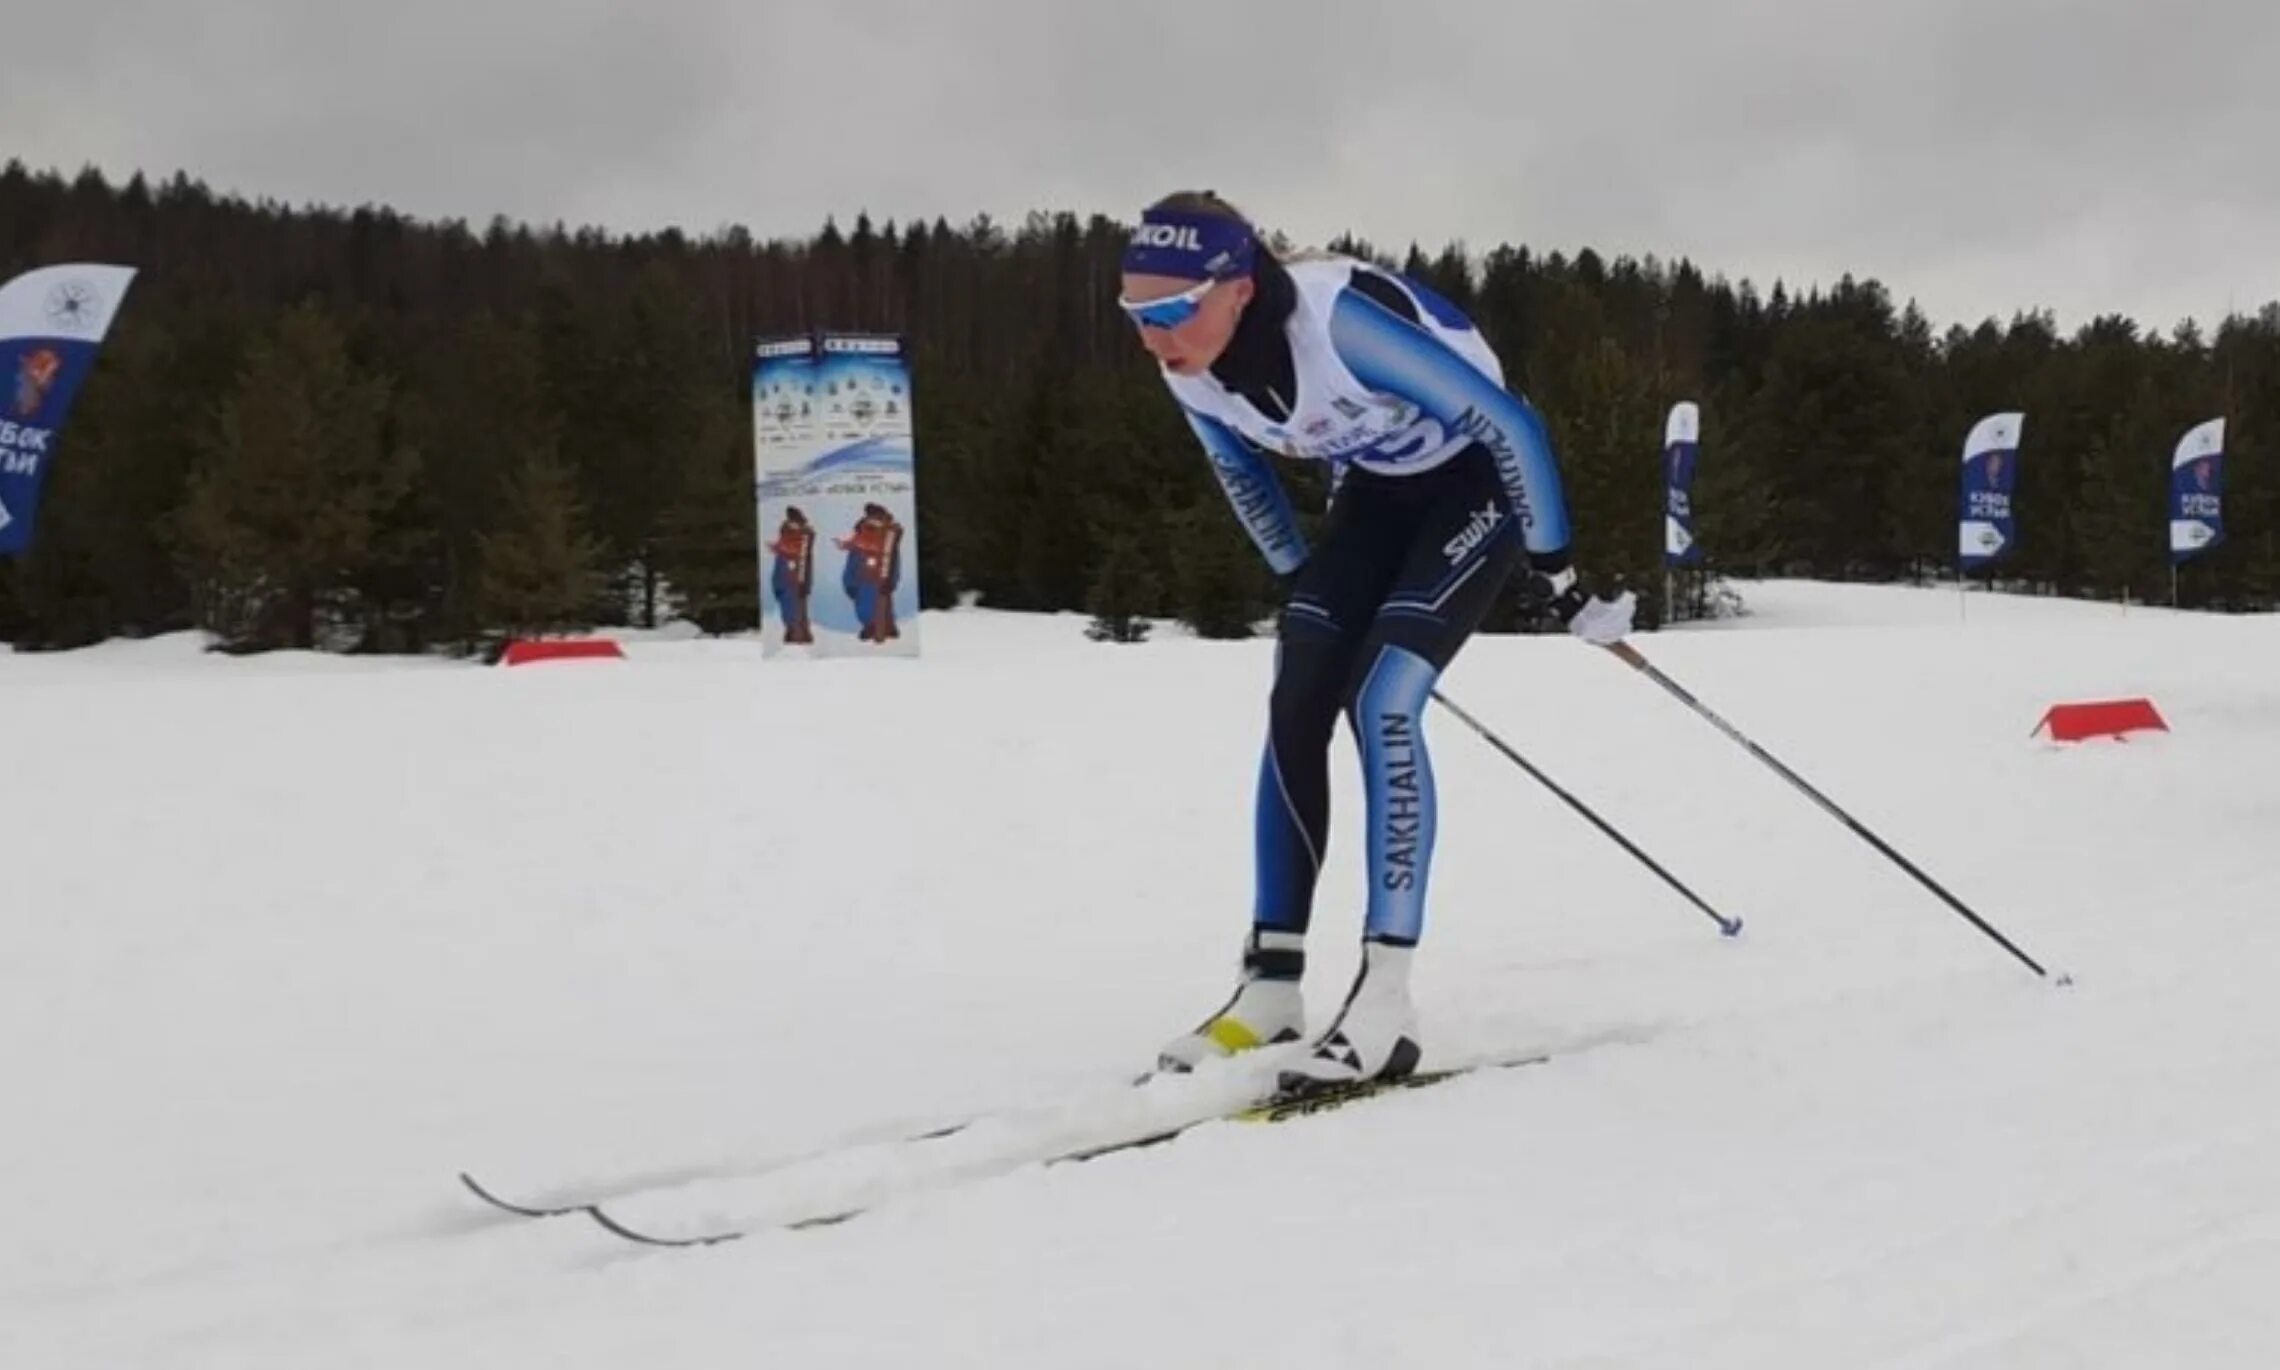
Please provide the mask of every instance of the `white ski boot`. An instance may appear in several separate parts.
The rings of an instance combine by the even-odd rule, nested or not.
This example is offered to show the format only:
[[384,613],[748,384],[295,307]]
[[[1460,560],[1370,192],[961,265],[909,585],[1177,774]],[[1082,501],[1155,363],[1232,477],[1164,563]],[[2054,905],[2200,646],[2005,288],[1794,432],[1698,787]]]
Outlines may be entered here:
[[1414,1073],[1422,1056],[1408,983],[1414,948],[1379,942],[1365,942],[1362,965],[1341,1013],[1302,1061],[1278,1073],[1278,1089],[1285,1094],[1300,1095],[1374,1079],[1397,1079]]
[[1300,981],[1304,966],[1303,934],[1255,930],[1247,942],[1242,960],[1242,979],[1232,999],[1197,1028],[1168,1044],[1159,1054],[1158,1069],[1169,1072],[1187,1072],[1204,1062],[1273,1044],[1299,1041],[1304,1035],[1304,1009]]

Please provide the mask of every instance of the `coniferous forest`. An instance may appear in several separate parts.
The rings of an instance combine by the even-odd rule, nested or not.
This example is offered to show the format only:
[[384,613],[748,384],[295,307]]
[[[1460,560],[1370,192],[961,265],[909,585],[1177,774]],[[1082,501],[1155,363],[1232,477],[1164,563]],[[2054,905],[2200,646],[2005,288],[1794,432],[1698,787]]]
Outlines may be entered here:
[[[30,554],[0,566],[0,640],[38,649],[200,626],[231,649],[474,650],[509,633],[687,618],[716,633],[753,628],[758,610],[747,355],[754,336],[817,329],[897,332],[909,340],[915,394],[922,602],[1179,619],[1210,635],[1243,635],[1273,606],[1274,588],[1115,304],[1121,223],[1040,211],[1021,223],[831,221],[807,241],[758,241],[742,230],[623,236],[553,225],[416,221],[382,208],[300,208],[218,194],[182,174],[164,183],[34,171],[12,161],[0,173],[0,279],[56,261],[120,262],[141,272],[59,445]],[[1802,290],[1727,280],[1710,264],[1458,244],[1328,242],[1411,273],[1470,311],[1548,422],[1562,457],[1581,565],[1597,584],[1630,583],[1649,622],[1662,608],[1661,423],[1676,399],[1701,403],[1703,460],[1693,500],[1708,566],[1679,582],[1678,613],[1716,612],[1725,579],[1780,574],[1862,581],[1952,577],[1960,443],[1974,418],[1997,409],[2024,409],[2017,546],[1998,566],[2007,588],[2167,601],[2166,492],[2175,441],[2201,419],[2228,417],[2227,542],[2182,569],[2186,605],[2254,610],[2280,599],[2280,304],[2203,331],[2106,316],[2064,335],[2040,312],[1940,330],[1866,275]],[[1285,482],[1311,517],[1325,492],[1318,472],[1284,463]],[[1492,627],[1524,627],[1528,610],[1516,588]]]

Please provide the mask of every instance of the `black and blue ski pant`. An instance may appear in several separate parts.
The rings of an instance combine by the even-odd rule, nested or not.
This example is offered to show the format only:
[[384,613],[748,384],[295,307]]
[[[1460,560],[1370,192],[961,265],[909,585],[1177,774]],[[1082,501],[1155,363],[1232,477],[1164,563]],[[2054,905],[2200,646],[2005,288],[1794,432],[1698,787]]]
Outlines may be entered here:
[[1428,472],[1396,477],[1349,469],[1333,498],[1322,535],[1295,581],[1280,619],[1269,732],[1256,791],[1256,925],[1260,930],[1305,932],[1310,920],[1329,820],[1328,753],[1337,718],[1344,713],[1358,746],[1364,781],[1368,887],[1364,935],[1371,940],[1413,946],[1420,936],[1436,823],[1435,787],[1422,722],[1435,680],[1483,619],[1522,554],[1522,541],[1492,457],[1475,445]]

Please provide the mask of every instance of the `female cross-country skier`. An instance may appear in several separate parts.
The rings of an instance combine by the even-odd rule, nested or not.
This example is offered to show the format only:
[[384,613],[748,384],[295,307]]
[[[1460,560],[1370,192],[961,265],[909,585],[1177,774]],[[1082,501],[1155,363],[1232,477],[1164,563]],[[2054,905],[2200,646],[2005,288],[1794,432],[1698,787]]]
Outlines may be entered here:
[[[1538,413],[1504,387],[1500,362],[1465,315],[1416,282],[1362,261],[1319,254],[1278,261],[1243,215],[1213,194],[1173,195],[1146,210],[1123,255],[1121,303],[1202,445],[1242,525],[1289,590],[1281,616],[1267,738],[1257,783],[1253,922],[1235,995],[1200,1026],[1164,1047],[1159,1064],[1173,1071],[1270,1043],[1304,1040],[1303,951],[1328,825],[1328,748],[1339,714],[1347,715],[1364,767],[1368,888],[1362,967],[1340,1011],[1278,1083],[1291,1092],[1414,1071],[1421,1053],[1407,979],[1420,934],[1435,830],[1435,791],[1422,723],[1431,688],[1524,556],[1568,629],[1598,646],[1617,642],[1632,628],[1634,597],[1587,598],[1570,563],[1568,522],[1556,460]],[[1318,545],[1308,549],[1267,454],[1330,462],[1335,488]]]

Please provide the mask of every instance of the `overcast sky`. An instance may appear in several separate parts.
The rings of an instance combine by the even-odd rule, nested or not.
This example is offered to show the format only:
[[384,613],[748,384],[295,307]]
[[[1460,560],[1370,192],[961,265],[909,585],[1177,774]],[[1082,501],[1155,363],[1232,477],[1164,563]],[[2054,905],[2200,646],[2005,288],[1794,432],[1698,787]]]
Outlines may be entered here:
[[2267,0],[1595,0],[1407,0],[1403,3],[1035,0],[626,0],[0,0],[0,152],[35,166],[193,174],[219,189],[299,203],[387,203],[412,213],[705,231],[737,221],[764,237],[811,232],[826,216],[1013,218],[1032,207],[1130,215],[1166,189],[1209,185],[1304,244],[1350,229],[1383,245],[1466,243],[1690,257],[1709,270],[1767,285],[1873,275],[1944,323],[2048,306],[2068,328],[2099,312],[2123,312],[2160,327],[2280,298],[2280,4]]

